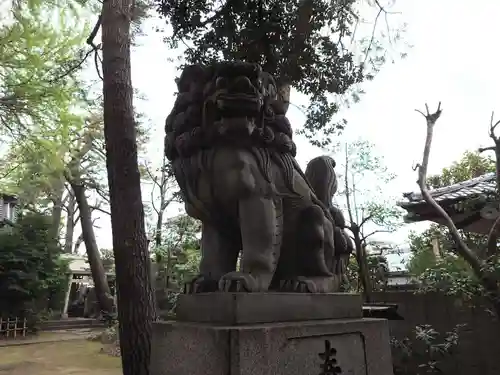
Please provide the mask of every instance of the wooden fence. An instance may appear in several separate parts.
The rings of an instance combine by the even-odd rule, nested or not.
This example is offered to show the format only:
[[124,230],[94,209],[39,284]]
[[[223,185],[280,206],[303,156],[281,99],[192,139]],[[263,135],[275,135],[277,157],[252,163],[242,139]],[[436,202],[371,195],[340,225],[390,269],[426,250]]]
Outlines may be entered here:
[[4,318],[0,317],[0,338],[8,338],[25,337],[27,333],[27,322],[26,318]]

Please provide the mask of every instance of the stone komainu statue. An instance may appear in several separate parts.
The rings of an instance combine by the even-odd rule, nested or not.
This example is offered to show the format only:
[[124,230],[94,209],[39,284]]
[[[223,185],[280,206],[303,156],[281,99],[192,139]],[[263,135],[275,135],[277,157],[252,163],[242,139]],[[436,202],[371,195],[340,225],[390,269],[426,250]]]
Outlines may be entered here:
[[[205,66],[195,65],[186,67],[177,82],[179,91],[173,110],[166,120],[165,154],[171,162],[189,215],[202,221],[202,230],[200,275],[185,287],[187,292],[236,291],[249,292],[272,291],[307,292],[331,292],[339,290],[352,248],[351,241],[344,231],[345,222],[342,213],[330,203],[337,188],[334,159],[323,155],[310,161],[304,175],[295,159],[296,147],[292,139],[292,129],[285,114],[288,103],[280,98],[274,79],[257,65],[240,62],[226,62]],[[237,259],[241,252],[240,269],[237,271]]]

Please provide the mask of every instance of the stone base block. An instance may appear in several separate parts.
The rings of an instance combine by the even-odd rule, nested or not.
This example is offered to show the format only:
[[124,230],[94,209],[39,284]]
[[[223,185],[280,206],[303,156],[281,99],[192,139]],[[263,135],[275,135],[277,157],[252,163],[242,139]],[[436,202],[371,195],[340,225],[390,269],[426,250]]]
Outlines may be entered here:
[[334,319],[297,322],[218,326],[204,323],[170,322],[155,322],[153,329],[151,375],[319,375],[323,374],[356,375],[393,375],[387,321],[376,319]]
[[363,317],[362,308],[362,298],[359,294],[336,293],[315,294],[303,293],[222,293],[208,293],[180,295],[177,302],[176,317],[178,321],[233,325],[234,324],[245,324],[302,321],[347,318],[359,318]]

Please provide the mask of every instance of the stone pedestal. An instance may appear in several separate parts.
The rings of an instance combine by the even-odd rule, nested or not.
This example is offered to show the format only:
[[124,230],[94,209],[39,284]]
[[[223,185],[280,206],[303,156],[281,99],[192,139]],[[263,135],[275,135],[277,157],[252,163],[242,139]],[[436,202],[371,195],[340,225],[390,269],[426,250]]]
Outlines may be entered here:
[[[392,365],[387,321],[375,319],[362,319],[361,314],[361,301],[359,296],[336,294],[289,294],[271,293],[267,294],[218,293],[202,295],[182,295],[178,307],[178,321],[160,322],[154,323],[151,371],[151,375],[312,375],[328,374],[371,375],[392,375]],[[342,372],[322,372],[325,364]]]

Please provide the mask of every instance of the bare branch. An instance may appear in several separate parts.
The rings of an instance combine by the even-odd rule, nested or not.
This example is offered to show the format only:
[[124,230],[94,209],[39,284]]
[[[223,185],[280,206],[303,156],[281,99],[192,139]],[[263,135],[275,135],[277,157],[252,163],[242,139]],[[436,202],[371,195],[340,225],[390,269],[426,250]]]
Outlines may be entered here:
[[111,213],[108,211],[98,206],[90,206],[90,209],[93,211],[98,211],[107,215],[111,216]]
[[359,227],[361,227],[367,222],[373,218],[373,215],[369,215],[365,217],[364,217],[359,225]]
[[98,64],[100,46],[95,44],[94,41],[102,22],[102,14],[100,14],[97,21],[87,39],[86,42],[92,48],[85,53],[81,59],[70,67],[65,71],[48,82],[53,83],[58,81],[68,76],[77,70],[81,68],[90,55],[94,52],[95,56],[94,55],[95,60],[96,68],[98,75],[102,81],[102,76],[99,69]]
[[497,246],[498,238],[500,234],[500,215],[499,215],[492,226],[488,234],[487,241],[487,256],[490,257],[496,254],[497,252]]
[[495,151],[496,147],[494,146],[489,146],[491,147],[478,148],[478,152],[481,153],[487,151]]
[[390,230],[386,230],[378,229],[380,230],[375,230],[362,237],[361,241],[364,242],[371,236],[378,233],[392,233],[392,231]]
[[80,219],[80,215],[79,212],[73,222],[73,225],[76,226],[76,225]]
[[496,143],[500,142],[500,139],[495,135],[495,131],[496,127],[500,124],[500,120],[494,123],[494,112],[493,110],[490,119],[490,127],[489,134],[490,138],[492,138],[495,143]]
[[426,182],[429,159],[432,142],[434,127],[442,112],[440,102],[435,113],[430,113],[426,103],[426,114],[419,110],[415,110],[425,117],[427,125],[427,134],[423,153],[422,162],[418,167],[418,184],[424,199],[429,205],[433,207],[440,216],[444,219],[446,227],[448,228],[457,246],[456,251],[461,256],[468,262],[477,275],[483,275],[481,262],[474,253],[463,240],[458,231],[453,221],[447,213],[436,201],[431,195],[427,186]]
[[[346,143],[345,146],[345,177],[344,175],[345,183],[345,194],[346,200],[349,219],[351,227],[352,228],[354,218],[353,217],[352,209],[350,199],[349,187],[348,178],[349,167],[348,158],[348,148]],[[354,232],[352,229],[350,230]]]
[[157,177],[151,172],[149,167],[146,164],[145,169],[151,180],[153,181],[153,185],[151,191],[151,205],[153,209],[156,213],[158,215],[160,215],[160,210],[156,208],[154,201],[155,201],[154,196],[155,188],[157,185],[160,189],[160,194],[162,194],[162,187],[157,181]]

